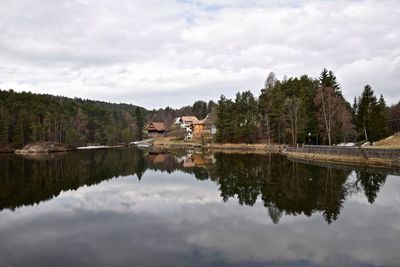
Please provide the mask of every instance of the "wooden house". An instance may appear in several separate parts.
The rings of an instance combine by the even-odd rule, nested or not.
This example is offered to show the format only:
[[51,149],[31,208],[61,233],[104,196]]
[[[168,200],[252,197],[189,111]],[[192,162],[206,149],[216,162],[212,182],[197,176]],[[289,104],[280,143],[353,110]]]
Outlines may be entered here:
[[205,119],[201,120],[198,121],[194,123],[194,129],[193,134],[195,138],[199,138],[205,135],[210,134],[215,134],[216,131],[215,126],[209,115],[207,115]]
[[166,126],[164,123],[160,122],[150,122],[145,129],[147,131],[147,135],[150,137],[159,137],[166,136],[167,130]]

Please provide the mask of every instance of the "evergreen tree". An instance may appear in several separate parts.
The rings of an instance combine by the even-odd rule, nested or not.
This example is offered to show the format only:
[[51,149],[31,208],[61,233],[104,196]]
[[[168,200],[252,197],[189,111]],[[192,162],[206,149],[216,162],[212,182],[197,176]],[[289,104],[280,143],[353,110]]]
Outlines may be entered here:
[[360,140],[372,141],[376,141],[383,138],[387,136],[389,131],[388,126],[388,117],[386,105],[382,95],[378,103],[378,101],[370,85],[366,85],[358,101],[357,111],[356,116],[356,122],[358,135]]
[[[0,143],[9,144],[20,147],[29,142],[42,141],[49,141],[65,143],[77,145],[82,145],[93,142],[102,144],[111,143],[116,143],[135,139],[139,132],[136,127],[144,124],[144,119],[146,110],[135,106],[124,104],[114,104],[96,101],[84,100],[78,98],[72,99],[64,97],[29,93],[17,93],[12,90],[6,91],[0,90]],[[136,112],[136,107],[140,112]]]
[[371,130],[372,128],[370,140],[375,141],[380,140],[389,136],[389,129],[388,112],[386,104],[384,99],[382,95],[381,94],[377,104],[373,108],[372,115]]
[[234,111],[234,104],[232,100],[228,99],[222,94],[218,103],[217,113],[216,128],[217,128],[216,139],[217,142],[226,143],[232,143],[234,139],[234,134],[236,130],[235,127],[235,121],[236,123],[235,117],[236,113]]
[[242,142],[249,143],[255,143],[257,138],[258,132],[257,134],[258,114],[257,101],[253,95],[250,91],[246,91],[241,93],[237,93],[235,102],[236,120],[236,135],[234,141],[238,143]]
[[144,119],[143,113],[139,107],[136,107],[135,112],[136,121],[137,135],[137,140],[142,140],[143,138]]
[[320,87],[330,87],[334,89],[336,94],[341,94],[341,89],[339,84],[336,79],[336,77],[332,71],[331,70],[329,71],[325,68],[324,68],[319,78],[319,83]]
[[208,112],[207,111],[207,103],[204,101],[196,101],[193,105],[192,111],[194,115],[195,116],[199,119],[204,119],[206,116]]
[[0,108],[0,144],[5,144],[9,143],[9,139],[10,123],[9,113],[7,109],[2,105]]

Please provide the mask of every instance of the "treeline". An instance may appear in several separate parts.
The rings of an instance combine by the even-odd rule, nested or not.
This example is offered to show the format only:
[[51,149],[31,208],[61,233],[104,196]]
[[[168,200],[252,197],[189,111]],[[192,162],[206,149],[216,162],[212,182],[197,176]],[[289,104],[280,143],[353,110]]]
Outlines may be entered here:
[[207,102],[200,100],[195,102],[193,103],[195,104],[182,107],[183,108],[175,109],[169,107],[158,109],[159,110],[154,109],[148,112],[146,116],[146,121],[163,122],[167,125],[171,125],[173,123],[173,119],[177,117],[186,116],[195,116],[199,119],[203,119],[209,114],[216,112],[216,103],[212,100]]
[[392,132],[400,132],[400,100],[396,105],[392,105],[389,109],[389,122]]
[[29,93],[23,92],[19,93],[12,90],[6,91],[0,90],[0,144],[8,144],[16,147],[20,147],[30,142],[43,141],[49,141],[65,143],[73,146],[84,145],[89,143],[104,144],[116,144],[122,142],[128,142],[142,138],[142,132],[146,110],[137,106],[125,104],[115,104],[97,101],[85,100],[77,98],[73,99],[69,98],[49,95]]
[[222,95],[218,103],[216,126],[217,130],[216,141],[224,143],[238,143],[242,142],[253,143],[264,141],[268,142],[296,144],[300,143],[315,144],[326,144],[330,145],[343,142],[374,141],[384,138],[390,134],[389,111],[382,94],[378,99],[369,85],[366,85],[361,95],[355,99],[352,105],[343,97],[340,86],[333,72],[324,69],[317,80],[306,75],[289,79],[285,78],[281,81],[276,78],[275,74],[271,72],[268,76],[258,98],[253,95],[250,91],[238,92],[234,100],[228,99]]

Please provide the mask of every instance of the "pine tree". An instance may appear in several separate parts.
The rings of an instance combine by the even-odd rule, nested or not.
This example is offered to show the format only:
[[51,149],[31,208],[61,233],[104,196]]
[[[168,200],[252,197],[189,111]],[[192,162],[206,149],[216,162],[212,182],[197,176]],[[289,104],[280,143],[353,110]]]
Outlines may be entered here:
[[0,144],[5,144],[9,143],[9,139],[10,123],[10,119],[8,110],[3,106],[2,106],[0,110]]
[[325,68],[324,68],[319,78],[319,83],[320,87],[330,87],[334,89],[336,94],[341,95],[341,91],[340,84],[337,82],[336,77],[332,71],[331,70],[329,71]]
[[382,95],[381,94],[378,102],[373,108],[372,114],[371,131],[371,138],[370,136],[371,141],[377,141],[386,137],[389,136],[389,131],[388,110],[385,101]]
[[137,138],[138,140],[142,140],[143,138],[144,119],[143,113],[139,107],[136,107],[135,112],[136,122],[137,134]]
[[216,128],[217,128],[216,139],[217,142],[226,143],[232,143],[234,140],[234,135],[236,131],[236,114],[234,110],[234,104],[232,100],[228,99],[222,94],[218,103],[217,113]]
[[356,122],[358,134],[359,138],[370,142],[379,140],[383,138],[388,136],[389,132],[387,107],[386,106],[385,101],[382,94],[378,102],[370,85],[366,85],[362,94],[359,99],[357,109],[356,118]]

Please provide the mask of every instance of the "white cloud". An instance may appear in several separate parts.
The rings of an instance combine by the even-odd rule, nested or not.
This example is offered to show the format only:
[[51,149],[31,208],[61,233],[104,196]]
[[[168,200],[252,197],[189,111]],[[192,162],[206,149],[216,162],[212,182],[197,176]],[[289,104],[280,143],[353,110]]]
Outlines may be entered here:
[[338,1],[250,1],[169,0],[133,1],[121,0],[109,2],[104,0],[58,1],[0,0],[0,88],[41,92],[118,102],[130,102],[148,107],[177,106],[189,104],[197,99],[216,99],[222,94],[232,97],[237,90],[250,89],[257,94],[268,72],[274,70],[279,77],[306,74],[317,77],[324,67],[332,69],[337,75],[349,100],[360,93],[366,83],[371,84],[377,93],[382,93],[390,104],[400,100],[400,59],[400,3],[395,0],[374,1],[370,0]]

